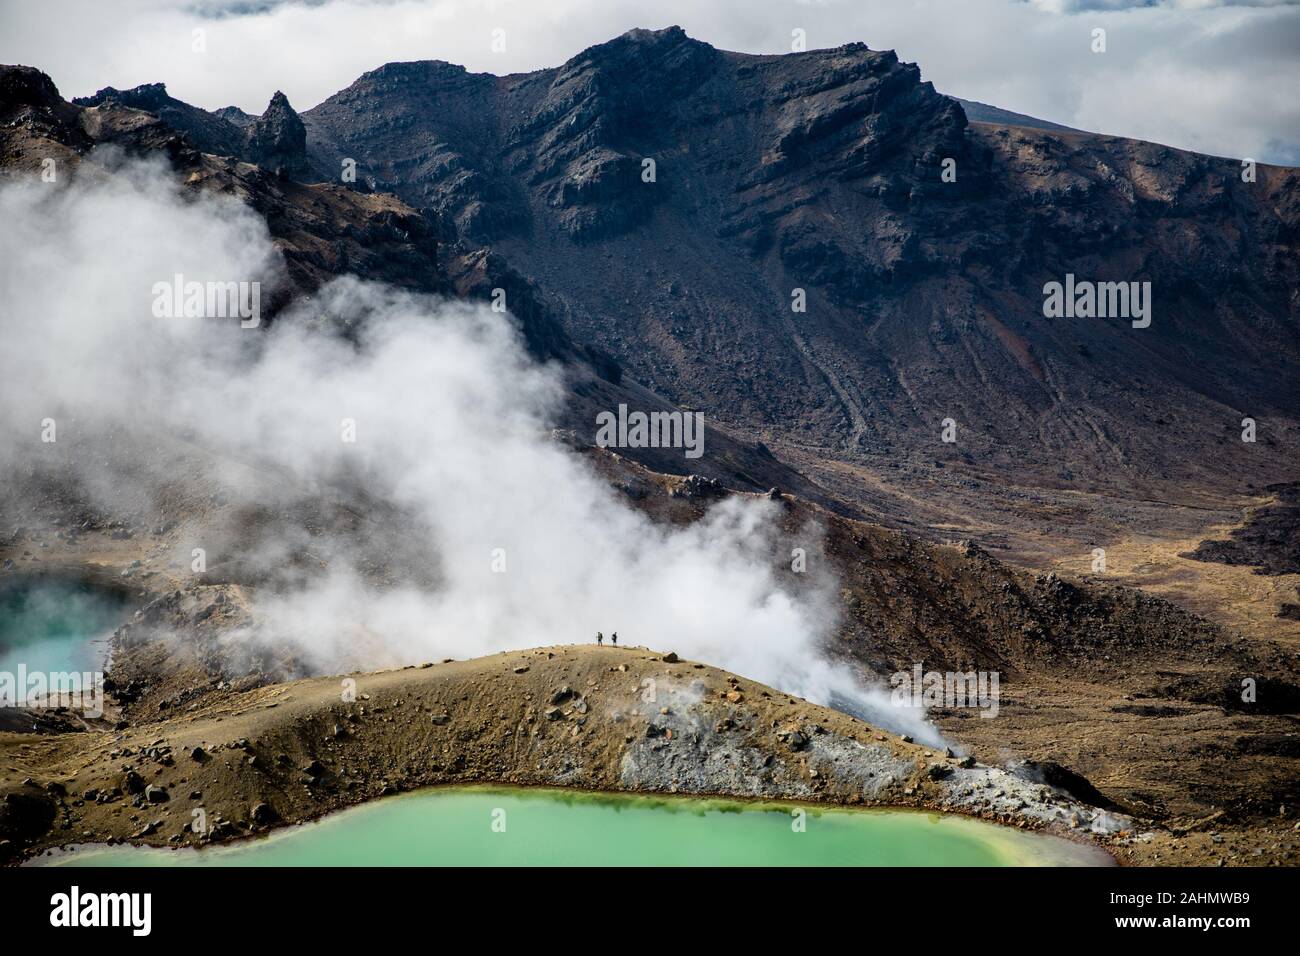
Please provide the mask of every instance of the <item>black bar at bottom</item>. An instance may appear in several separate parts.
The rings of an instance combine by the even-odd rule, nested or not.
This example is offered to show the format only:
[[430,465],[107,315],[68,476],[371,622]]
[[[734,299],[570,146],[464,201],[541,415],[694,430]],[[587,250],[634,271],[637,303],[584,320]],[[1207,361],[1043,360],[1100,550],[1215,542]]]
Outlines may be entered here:
[[[550,938],[563,925],[585,937],[603,924],[639,935],[666,918],[660,929],[676,934],[687,928],[726,933],[765,932],[763,925],[841,931],[884,925],[971,941],[982,930],[993,939],[1032,934],[1167,938],[1197,935],[1225,941],[1261,928],[1281,932],[1294,908],[1295,871],[1274,869],[865,869],[861,870],[665,869],[558,870],[538,869],[89,869],[0,869],[0,917],[6,937],[25,940],[38,936],[114,939],[132,948],[171,947],[255,938],[259,945],[328,940],[333,932],[427,933],[473,922],[484,940]],[[70,922],[74,886],[82,914],[119,912],[119,926],[52,925]],[[144,897],[103,901],[99,894],[149,894],[148,935],[142,934]]]

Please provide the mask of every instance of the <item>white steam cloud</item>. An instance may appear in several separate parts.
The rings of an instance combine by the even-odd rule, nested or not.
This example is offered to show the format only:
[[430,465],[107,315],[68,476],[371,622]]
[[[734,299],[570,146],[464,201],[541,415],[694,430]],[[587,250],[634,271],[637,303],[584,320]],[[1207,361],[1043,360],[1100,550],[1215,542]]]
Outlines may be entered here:
[[[213,564],[257,568],[252,598],[257,633],[231,633],[229,641],[268,640],[292,649],[318,672],[369,669],[525,647],[591,641],[596,631],[714,664],[816,701],[838,704],[929,741],[941,739],[912,712],[896,710],[820,650],[836,623],[835,581],[812,568],[795,586],[775,570],[790,550],[775,521],[778,505],[762,500],[726,500],[690,527],[659,525],[632,507],[576,454],[550,439],[547,425],[565,395],[561,370],[531,361],[510,322],[484,308],[412,295],[350,278],[339,279],[278,317],[271,331],[242,330],[237,320],[155,318],[150,289],[178,273],[198,281],[275,283],[279,259],[262,220],[238,202],[182,195],[163,169],[134,163],[63,188],[35,182],[0,187],[0,335],[0,480],[58,461],[63,475],[101,507],[122,510],[125,499],[188,501],[187,542],[205,547]],[[238,529],[200,515],[213,494],[261,517]],[[43,419],[59,423],[57,446],[40,444]],[[344,419],[355,421],[356,442],[341,440]],[[342,528],[331,515],[357,516]]]

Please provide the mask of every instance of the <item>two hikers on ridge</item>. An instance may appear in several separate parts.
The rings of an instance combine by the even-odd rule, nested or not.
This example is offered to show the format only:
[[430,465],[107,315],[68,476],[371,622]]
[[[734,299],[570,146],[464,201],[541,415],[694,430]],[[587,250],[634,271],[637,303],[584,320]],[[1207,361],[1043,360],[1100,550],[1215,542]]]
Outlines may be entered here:
[[[596,637],[598,645],[603,644],[603,633],[598,631]],[[618,638],[617,632],[613,632],[611,636],[611,643],[616,646]]]

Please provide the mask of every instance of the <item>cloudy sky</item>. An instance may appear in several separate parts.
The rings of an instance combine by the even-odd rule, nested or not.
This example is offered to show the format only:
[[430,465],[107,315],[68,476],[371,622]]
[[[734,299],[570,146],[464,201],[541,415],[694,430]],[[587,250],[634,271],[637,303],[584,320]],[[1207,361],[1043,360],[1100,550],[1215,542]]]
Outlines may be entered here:
[[[31,64],[49,72],[65,96],[85,95],[101,87],[163,81],[174,96],[210,109],[231,104],[259,114],[276,88],[305,110],[383,62],[441,58],[481,72],[508,73],[551,66],[633,27],[683,26],[689,34],[721,48],[750,52],[788,52],[793,30],[805,30],[809,48],[861,41],[876,49],[893,48],[945,92],[1090,130],[1142,138],[1210,153],[1300,166],[1300,0],[656,0],[113,0],[0,0],[0,62]],[[1106,52],[1093,53],[1093,30],[1106,30]],[[504,50],[493,50],[494,31],[504,31]],[[194,30],[203,30],[202,50],[195,50]]]

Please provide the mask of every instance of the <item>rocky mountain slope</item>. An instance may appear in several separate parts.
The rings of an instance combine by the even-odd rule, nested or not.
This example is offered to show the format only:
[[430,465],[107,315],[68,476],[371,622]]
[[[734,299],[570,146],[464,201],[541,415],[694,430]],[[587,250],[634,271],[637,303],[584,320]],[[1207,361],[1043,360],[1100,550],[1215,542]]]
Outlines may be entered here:
[[[80,102],[152,111],[204,152],[237,157],[299,180],[345,183],[354,191],[390,191],[438,225],[445,272],[463,294],[482,295],[509,279],[519,311],[542,312],[597,364],[677,405],[699,409],[747,443],[763,441],[850,501],[910,517],[904,495],[876,496],[879,482],[935,481],[955,499],[975,483],[987,499],[1014,485],[1062,492],[1107,490],[1134,500],[1191,493],[1250,494],[1272,481],[1293,480],[1300,430],[1297,395],[1300,177],[1294,170],[1259,165],[1245,178],[1241,164],[1145,143],[1070,131],[972,103],[974,124],[960,102],[936,92],[917,67],[860,44],[780,57],[723,52],[671,29],[631,31],[552,69],[498,78],[434,60],[386,64],[299,117],[280,93],[259,118],[230,107],[212,114],[172,99],[161,85],[102,91]],[[1151,325],[1134,329],[1126,318],[1045,318],[1043,286],[1069,275],[1082,281],[1150,282]],[[945,507],[948,521],[980,504],[958,499]],[[1258,441],[1239,441],[1245,417],[1258,421]],[[956,425],[955,442],[942,441],[944,419]],[[828,459],[865,472],[824,469]]]
[[[437,211],[458,245],[490,248],[539,286],[574,339],[607,349],[645,385],[747,433],[842,460],[896,468],[900,463],[1053,486],[1156,487],[1174,481],[1233,488],[1279,479],[1292,469],[1300,430],[1294,371],[1298,358],[1300,173],[1260,165],[1254,182],[1242,182],[1241,164],[1114,137],[968,122],[961,106],[923,82],[918,68],[860,44],[782,57],[721,52],[674,29],[630,32],[550,70],[498,78],[438,62],[388,63],[303,115],[310,158],[321,177],[334,177],[348,158],[371,185]],[[1135,330],[1126,319],[1047,319],[1042,287],[1069,274],[1092,281],[1149,281],[1154,299],[1151,326]],[[1246,416],[1261,422],[1257,444],[1237,440]],[[955,444],[939,440],[945,417],[958,425]],[[806,293],[807,312],[791,311],[796,288]],[[943,182],[944,160],[953,160],[956,182]],[[654,160],[654,182],[642,181],[646,160]]]
[[[301,176],[305,163],[300,121],[282,94],[273,99],[265,114],[237,128],[220,117],[171,99],[160,84],[122,92],[110,88],[71,104],[63,100],[49,77],[31,67],[0,67],[0,177],[36,179],[51,158],[66,177],[115,175],[118,154],[164,158],[187,190],[236,197],[260,212],[284,259],[285,284],[270,297],[269,317],[293,296],[311,292],[330,279],[346,273],[412,290],[486,301],[501,288],[530,351],[537,360],[563,362],[571,396],[557,425],[583,433],[573,440],[590,444],[596,412],[624,405],[648,411],[671,411],[674,405],[623,374],[619,363],[602,349],[574,341],[555,317],[552,305],[535,284],[490,249],[447,245],[440,256],[437,215],[411,207],[390,193],[373,192]],[[631,449],[628,453],[660,471],[695,472],[734,487],[758,490],[778,485],[834,504],[816,485],[772,455],[761,443],[738,439],[706,422],[707,457],[689,463],[678,449]]]
[[1073,128],[1023,114],[1017,113],[984,103],[957,98],[970,123],[987,123],[1004,126],[1016,126],[1064,132],[1081,132]]

